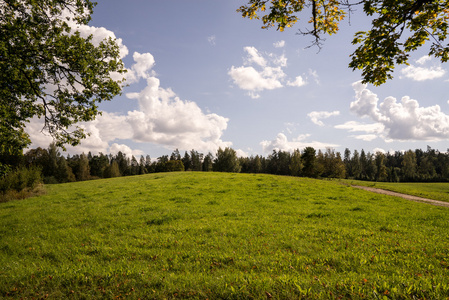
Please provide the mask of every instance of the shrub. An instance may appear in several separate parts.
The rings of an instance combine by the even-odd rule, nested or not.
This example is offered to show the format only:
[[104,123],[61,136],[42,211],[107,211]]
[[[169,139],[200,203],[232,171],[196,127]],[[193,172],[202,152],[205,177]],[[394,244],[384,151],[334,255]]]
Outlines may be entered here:
[[4,194],[5,192],[13,190],[19,192],[26,189],[32,189],[42,182],[41,170],[40,168],[32,167],[29,168],[21,167],[4,175],[0,180],[0,192]]
[[45,184],[57,184],[60,182],[54,177],[56,176],[47,176],[46,178],[45,176],[43,180]]

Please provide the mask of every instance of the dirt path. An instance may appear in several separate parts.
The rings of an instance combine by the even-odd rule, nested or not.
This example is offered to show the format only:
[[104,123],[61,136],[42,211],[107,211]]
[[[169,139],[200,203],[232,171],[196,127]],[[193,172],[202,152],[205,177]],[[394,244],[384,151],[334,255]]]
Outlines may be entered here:
[[447,202],[440,201],[409,195],[390,191],[376,188],[368,187],[364,186],[352,185],[352,187],[362,189],[368,191],[377,193],[382,194],[394,196],[401,197],[405,199],[418,202],[422,202],[438,206],[449,207],[449,203]]

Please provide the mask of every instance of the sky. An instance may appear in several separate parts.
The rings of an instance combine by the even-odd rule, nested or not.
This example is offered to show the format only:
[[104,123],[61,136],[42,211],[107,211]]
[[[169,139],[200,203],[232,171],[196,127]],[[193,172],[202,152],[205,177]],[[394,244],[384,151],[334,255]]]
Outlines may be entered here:
[[[129,156],[149,155],[153,158],[169,154],[176,148],[182,153],[193,149],[205,154],[209,152],[215,154],[218,148],[231,147],[241,156],[268,155],[274,150],[292,151],[310,146],[319,149],[332,148],[342,153],[347,148],[370,153],[431,148],[446,152],[449,147],[449,123],[448,64],[442,64],[434,58],[427,57],[427,46],[411,55],[408,65],[396,66],[393,79],[378,87],[361,83],[361,72],[349,69],[350,55],[356,48],[351,43],[355,32],[370,29],[370,21],[359,8],[348,20],[343,21],[337,34],[326,38],[321,48],[311,47],[312,37],[298,35],[299,25],[282,31],[261,29],[262,21],[245,19],[235,11],[245,0],[179,0],[163,1],[141,0],[99,0],[89,25],[80,27],[81,35],[93,34],[95,41],[108,37],[116,38],[127,72],[127,85],[120,96],[99,105],[103,113],[94,121],[81,124],[91,135],[79,145],[67,149],[67,154],[124,152]],[[42,122],[34,118],[26,128],[32,139],[31,148],[48,146],[52,139],[41,132]]]

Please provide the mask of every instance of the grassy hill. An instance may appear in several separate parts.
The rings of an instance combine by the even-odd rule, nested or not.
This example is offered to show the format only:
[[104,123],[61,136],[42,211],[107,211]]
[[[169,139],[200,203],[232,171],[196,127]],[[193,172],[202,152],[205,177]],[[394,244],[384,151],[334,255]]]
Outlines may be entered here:
[[334,181],[323,181],[304,178],[246,174],[181,172],[154,174],[47,186],[48,193],[44,196],[0,204],[0,298],[61,298],[84,299],[98,298],[157,299],[167,298],[286,299],[369,298],[425,298],[441,299],[449,296],[449,236],[448,231],[449,209],[371,193],[346,186]]
[[403,193],[415,196],[441,201],[449,202],[449,183],[434,182],[418,182],[412,183],[408,182],[404,183],[378,182],[365,181],[353,180],[343,180],[341,181],[351,185],[359,185],[389,190],[394,192]]

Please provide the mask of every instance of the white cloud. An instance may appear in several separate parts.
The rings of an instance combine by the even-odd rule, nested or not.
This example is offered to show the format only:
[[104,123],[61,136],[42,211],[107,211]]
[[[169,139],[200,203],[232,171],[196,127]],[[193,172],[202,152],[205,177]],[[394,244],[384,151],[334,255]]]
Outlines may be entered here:
[[324,126],[324,123],[319,119],[324,119],[328,118],[332,116],[336,116],[340,114],[340,112],[338,111],[329,112],[327,111],[313,111],[308,114],[308,116],[314,124],[321,126]]
[[285,46],[285,42],[286,41],[283,40],[273,43],[273,46],[276,48],[283,48]]
[[136,156],[144,155],[143,151],[138,150],[134,150],[132,149],[128,146],[124,144],[121,144],[113,143],[109,149],[108,153],[115,155],[119,152],[125,153],[127,157],[131,158],[133,155]]
[[273,59],[273,63],[276,65],[280,66],[281,67],[286,67],[287,65],[287,57],[286,59],[285,55],[278,56],[272,55]]
[[424,56],[423,56],[417,60],[416,61],[417,64],[422,65],[431,60],[431,57],[427,55],[426,55]]
[[315,141],[309,142],[303,141],[311,135],[301,135],[289,142],[288,139],[283,133],[279,133],[275,139],[271,141],[263,141],[259,144],[261,144],[264,152],[267,153],[271,152],[274,150],[278,150],[287,151],[291,152],[297,149],[301,150],[307,147],[312,147],[316,149],[320,149],[333,148],[339,147],[339,145],[328,143],[319,142]]
[[[74,147],[68,145],[66,146],[68,154],[87,153],[90,151],[93,153],[111,153],[110,142],[111,142],[117,139],[128,139],[131,128],[126,122],[126,117],[104,112],[102,116],[98,116],[95,121],[78,123],[78,126],[84,129],[89,135],[87,138],[82,140],[80,144]],[[30,135],[32,143],[31,148],[41,147],[46,149],[53,140],[51,136],[41,133],[41,129],[43,128],[43,120],[35,118],[34,117],[26,128],[26,130]],[[137,153],[140,153],[140,150],[133,150]]]
[[446,71],[440,66],[432,67],[428,68],[420,67],[416,67],[411,65],[401,70],[401,73],[406,77],[416,81],[432,80],[433,79],[439,78],[445,75]]
[[248,153],[240,149],[237,149],[236,151],[235,149],[237,157],[242,157],[246,158],[244,157],[249,157]]
[[308,74],[309,72],[309,74],[314,80],[316,84],[319,84],[320,83],[319,78],[319,76],[316,70],[309,69]]
[[201,151],[209,151],[214,152],[220,147],[226,147],[231,145],[231,143],[222,141],[221,136],[227,127],[228,119],[216,114],[205,114],[194,102],[180,100],[171,89],[164,89],[160,87],[159,79],[151,76],[147,81],[147,86],[139,93],[133,93],[127,94],[127,98],[137,99],[139,103],[139,110],[132,111],[128,112],[127,121],[132,129],[132,140],[139,142],[149,142],[163,145],[167,147],[185,149],[193,149]]
[[289,81],[288,80],[287,85],[292,86],[300,87],[307,84],[307,82],[301,77],[303,76],[297,76],[294,81]]
[[[228,73],[234,81],[241,89],[249,91],[254,93],[255,92],[265,90],[265,89],[270,90],[282,87],[283,86],[280,80],[285,77],[285,74],[280,67],[275,68],[269,67],[265,67],[262,71],[258,71],[252,67],[235,67],[233,65]],[[257,94],[253,94],[257,96]]]
[[366,124],[353,121],[348,121],[343,124],[334,126],[335,128],[348,130],[350,132],[357,132],[376,133],[383,133],[385,126],[379,123]]
[[377,108],[378,99],[377,95],[365,88],[368,86],[360,82],[356,82],[352,85],[356,95],[356,101],[350,103],[350,110],[360,116],[369,116],[373,119],[376,120],[381,118]]
[[43,130],[44,124],[43,120],[36,118],[38,117],[33,117],[27,125],[25,131],[30,135],[30,139],[32,143],[29,148],[34,148],[38,147],[47,148],[47,147],[53,140],[51,136],[41,131]]
[[68,21],[68,25],[75,31],[79,31],[81,36],[85,38],[92,35],[92,41],[94,45],[99,45],[102,41],[106,39],[111,38],[116,41],[117,45],[119,46],[119,50],[120,58],[123,58],[127,56],[129,52],[127,47],[123,44],[123,40],[120,38],[116,38],[115,33],[103,27],[97,27],[85,25],[80,25],[72,20]]
[[406,67],[401,70],[402,75],[413,80],[418,81],[422,81],[435,79],[444,76],[446,72],[440,65],[436,65],[428,67],[423,67],[426,63],[431,61],[431,57],[426,55],[419,58],[416,62],[419,66],[415,66],[411,65]]
[[216,36],[214,35],[207,37],[208,42],[212,45],[215,46],[216,44]]
[[[139,106],[139,110],[129,111],[124,115],[104,112],[102,116],[97,116],[96,120],[77,124],[91,135],[81,141],[80,145],[73,147],[67,147],[69,153],[94,152],[113,153],[121,151],[129,155],[139,155],[144,153],[140,150],[134,150],[124,144],[118,144],[119,140],[129,140],[142,143],[154,143],[172,149],[194,149],[198,151],[210,152],[214,153],[220,147],[229,147],[233,143],[220,140],[227,127],[228,119],[213,113],[204,113],[195,102],[182,100],[170,89],[165,89],[160,86],[160,81],[151,70],[155,63],[154,57],[149,53],[142,54],[135,52],[133,58],[135,62],[129,70],[128,83],[134,83],[142,79],[146,79],[146,86],[141,92],[125,94],[129,99],[137,99]],[[33,142],[32,147],[47,147],[52,141],[51,137],[44,135],[40,132],[43,126],[42,121],[34,118],[27,128]],[[276,76],[276,70],[268,70],[266,76]]]
[[348,137],[350,137],[361,140],[366,141],[371,141],[377,138],[379,136],[372,134],[368,134],[364,135],[352,135]]
[[374,121],[384,125],[384,131],[381,136],[387,140],[441,140],[449,138],[449,116],[443,113],[439,105],[424,107],[420,107],[418,101],[411,99],[407,96],[403,97],[399,103],[395,97],[387,97],[384,101],[379,104],[379,100],[376,94],[367,89],[367,85],[357,82],[352,85],[356,94],[355,99],[350,106],[351,111],[355,112],[359,117],[367,117]]
[[[284,54],[280,55],[280,56],[273,53],[262,54],[254,47],[244,47],[244,51],[248,54],[244,61],[244,66],[236,67],[232,65],[228,73],[228,74],[239,88],[247,91],[249,96],[255,99],[260,97],[259,91],[276,89],[284,87],[284,85],[295,86],[299,87],[305,85],[306,83],[302,76],[298,76],[293,80],[288,80],[283,68],[287,67],[287,59]],[[316,76],[315,72],[312,76]]]
[[140,79],[146,79],[155,74],[149,71],[154,67],[155,63],[154,57],[149,53],[141,54],[137,52],[134,52],[133,57],[135,63],[128,71],[125,75],[126,81],[127,84],[131,84],[136,82]]
[[387,151],[381,148],[374,148],[373,151],[373,153],[375,153],[379,152],[385,154],[387,153]]
[[254,47],[244,47],[244,49],[248,54],[247,60],[247,64],[251,64],[254,63],[262,67],[265,67],[267,63],[267,62],[264,57],[260,54],[259,54],[258,50]]

